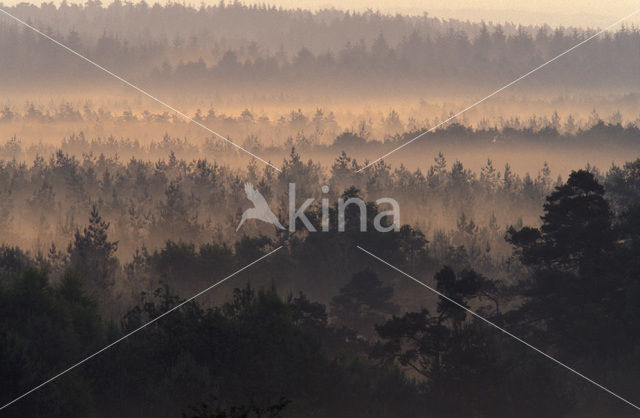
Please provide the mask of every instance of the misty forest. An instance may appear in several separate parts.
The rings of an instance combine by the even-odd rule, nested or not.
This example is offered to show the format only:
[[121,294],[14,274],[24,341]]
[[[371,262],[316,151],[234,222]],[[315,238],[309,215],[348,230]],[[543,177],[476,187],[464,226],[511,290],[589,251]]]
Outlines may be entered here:
[[[625,23],[588,41],[600,28],[533,26],[363,12],[294,10],[235,2],[197,5],[88,1],[84,4],[0,6],[42,34],[4,15],[0,16],[0,415],[20,417],[570,417],[623,417],[638,414],[640,373],[640,28]],[[458,111],[585,40],[584,44],[513,87],[457,116]],[[247,184],[255,187],[277,219],[274,224],[242,216],[252,207]],[[52,42],[43,33],[184,113],[177,113]],[[390,208],[380,198],[397,200],[400,217],[384,216]],[[303,212],[314,230],[290,213],[312,200]],[[361,198],[365,205],[341,205]]]

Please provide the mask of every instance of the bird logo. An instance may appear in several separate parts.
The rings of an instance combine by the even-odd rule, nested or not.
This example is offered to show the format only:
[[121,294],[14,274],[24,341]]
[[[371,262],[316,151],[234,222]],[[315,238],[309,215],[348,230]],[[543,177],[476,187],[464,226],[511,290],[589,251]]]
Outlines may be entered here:
[[243,214],[240,222],[236,230],[236,233],[247,219],[257,219],[274,225],[281,230],[285,230],[285,228],[279,221],[275,214],[270,209],[265,199],[257,189],[250,183],[245,183],[244,189],[247,197],[255,206],[246,210]]

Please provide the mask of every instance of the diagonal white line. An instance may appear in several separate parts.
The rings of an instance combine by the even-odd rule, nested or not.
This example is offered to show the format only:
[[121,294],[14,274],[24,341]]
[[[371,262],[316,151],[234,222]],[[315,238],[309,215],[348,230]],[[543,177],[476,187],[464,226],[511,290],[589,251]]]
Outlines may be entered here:
[[565,55],[607,31],[634,16],[640,12],[640,8],[632,13],[622,18],[577,44],[562,53],[533,69],[483,98],[479,100],[450,117],[442,122],[421,133],[415,137],[380,157],[356,171],[358,173],[373,165],[386,157],[410,144],[441,126],[458,117],[464,113],[515,84]]
[[188,303],[217,286],[264,259],[284,247],[280,246],[275,249],[250,263],[221,280],[217,282],[188,299],[182,302],[134,330],[125,335],[87,357],[42,383],[9,402],[0,407],[0,411],[4,409],[53,381],[96,356],[112,347],[129,337],[172,312]]
[[433,292],[464,310],[479,319],[495,328],[519,342],[541,354],[552,361],[608,393],[636,409],[640,411],[640,407],[617,394],[591,379],[532,345],[480,315],[471,310],[465,306],[447,296],[396,267],[384,260],[361,247],[357,245],[357,248],[391,268]]
[[146,96],[174,112],[185,119],[193,123],[248,154],[279,172],[281,172],[281,170],[269,162],[263,159],[227,138],[188,116],[160,99],[154,96],[123,78],[67,46],[22,20],[11,14],[0,7],[0,12],[42,36],[103,71]]

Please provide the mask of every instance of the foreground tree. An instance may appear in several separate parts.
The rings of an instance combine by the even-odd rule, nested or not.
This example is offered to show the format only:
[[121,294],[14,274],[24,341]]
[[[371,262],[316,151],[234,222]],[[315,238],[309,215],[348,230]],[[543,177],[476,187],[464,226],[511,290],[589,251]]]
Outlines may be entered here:
[[[544,206],[543,225],[539,228],[525,227],[518,231],[512,228],[507,232],[507,239],[515,246],[521,262],[531,270],[531,276],[520,284],[526,298],[524,305],[518,311],[521,321],[534,325],[539,331],[540,339],[571,356],[600,358],[619,352],[622,347],[615,342],[629,332],[624,330],[631,325],[627,304],[631,302],[625,295],[637,286],[637,278],[630,280],[623,272],[624,266],[632,260],[617,257],[621,250],[619,229],[614,228],[613,215],[604,196],[605,191],[592,174],[584,170],[571,173],[566,184],[560,185],[547,198]],[[629,338],[624,337],[624,349],[631,349]]]
[[[394,317],[382,325],[375,326],[381,340],[375,347],[371,355],[384,364],[397,363],[412,370],[424,378],[427,399],[431,409],[437,416],[455,417],[468,415],[470,410],[477,416],[543,416],[551,414],[560,414],[570,407],[569,397],[561,380],[555,380],[556,371],[552,365],[533,355],[520,345],[502,336],[499,331],[472,317],[461,307],[441,297],[438,304],[437,314],[432,314],[427,308],[417,312],[409,312],[400,317]],[[434,276],[438,290],[460,304],[481,312],[495,323],[501,320],[496,310],[483,309],[477,304],[484,294],[491,294],[495,288],[494,284],[476,272],[464,271],[457,274],[447,266]]]

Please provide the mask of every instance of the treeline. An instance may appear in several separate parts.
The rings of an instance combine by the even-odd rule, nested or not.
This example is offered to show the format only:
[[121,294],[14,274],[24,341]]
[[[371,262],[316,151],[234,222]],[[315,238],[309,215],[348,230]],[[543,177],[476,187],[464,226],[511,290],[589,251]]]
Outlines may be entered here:
[[[357,227],[357,210],[346,213],[348,229],[344,233],[310,234],[304,236],[246,237],[232,247],[219,240],[200,247],[169,242],[161,251],[141,256],[126,265],[131,284],[162,283],[154,292],[145,292],[120,315],[113,315],[114,245],[108,224],[94,206],[88,223],[69,244],[69,260],[28,256],[18,248],[4,246],[0,252],[0,350],[2,381],[3,404],[112,341],[172,308],[182,299],[171,290],[176,286],[193,286],[190,295],[284,243],[285,247],[236,279],[238,288],[221,304],[207,298],[184,306],[7,409],[9,415],[138,415],[211,417],[216,416],[307,416],[312,413],[345,416],[515,416],[556,416],[565,415],[632,416],[629,406],[441,298],[436,298],[355,248],[356,243],[442,292],[631,401],[637,379],[638,319],[638,215],[636,163],[628,165],[626,190],[619,181],[606,190],[592,173],[580,169],[545,195],[541,226],[513,226],[505,236],[516,252],[509,262],[527,269],[505,271],[509,281],[451,262],[444,266],[434,262],[422,231],[404,225],[398,232],[380,233],[371,228],[362,233]],[[325,303],[290,289],[295,281],[312,293],[334,289]],[[378,208],[372,203],[366,220],[370,223]],[[358,191],[350,187],[344,194],[353,197]],[[224,292],[222,285],[210,293]]]
[[[88,2],[85,6],[44,4],[40,7],[24,4],[7,9],[23,19],[30,21],[79,52],[133,80],[162,87],[168,85],[201,89],[203,84],[217,86],[218,90],[230,83],[237,87],[249,82],[253,85],[287,87],[325,88],[329,86],[369,87],[373,81],[386,81],[379,88],[407,86],[418,81],[424,87],[440,87],[443,82],[472,85],[510,81],[582,41],[594,33],[590,30],[541,27],[519,27],[456,22],[423,17],[386,16],[370,12],[361,14],[330,10],[315,13],[238,5],[194,8],[173,4],[165,6],[114,2],[104,9],[98,2]],[[636,50],[640,34],[636,28],[623,27],[614,33],[607,33],[563,59],[562,66],[536,75],[534,85],[548,86],[552,80],[565,87],[624,87],[638,82],[637,68],[640,58]],[[97,82],[107,78],[38,35],[13,24],[4,23],[0,28],[0,47],[4,52],[0,67],[4,79],[15,83],[68,82]]]
[[[475,255],[483,255],[487,246],[499,248],[504,224],[518,222],[518,217],[535,216],[540,200],[554,183],[547,166],[537,177],[519,176],[508,166],[502,169],[489,162],[478,176],[459,162],[450,165],[441,154],[424,173],[419,170],[412,172],[403,167],[394,169],[382,163],[357,175],[358,162],[343,153],[331,167],[326,168],[310,160],[305,163],[294,150],[285,161],[281,174],[253,163],[242,171],[205,160],[190,161],[179,160],[172,153],[168,160],[153,161],[131,160],[125,163],[115,158],[85,156],[80,160],[59,151],[48,160],[39,157],[31,165],[5,160],[0,166],[2,240],[46,253],[53,243],[63,250],[76,231],[87,220],[93,203],[112,221],[112,235],[120,242],[120,256],[128,259],[139,247],[155,248],[168,240],[203,243],[216,236],[227,242],[236,241],[240,235],[235,230],[243,210],[249,204],[243,190],[246,181],[256,185],[286,226],[288,209],[287,196],[289,183],[296,183],[298,197],[316,197],[319,206],[322,185],[329,185],[332,203],[351,185],[355,185],[366,199],[376,200],[381,197],[394,197],[401,203],[403,222],[421,224],[440,237],[438,252],[446,254],[452,239],[460,245],[481,227],[483,239],[473,246]],[[257,224],[248,224],[244,230],[271,234],[270,229]]]
[[[145,155],[147,159],[164,159],[172,152],[179,158],[188,160],[204,156],[220,162],[245,164],[247,160],[242,152],[219,138],[209,135],[193,123],[167,112],[158,113],[125,111],[118,113],[87,105],[79,108],[67,103],[51,108],[38,107],[29,102],[23,111],[10,106],[0,109],[0,129],[6,130],[8,139],[0,145],[0,159],[30,161],[37,157],[53,154],[59,149],[80,159],[84,154],[129,159]],[[375,158],[401,145],[446,120],[446,114],[418,119],[410,115],[402,117],[395,109],[387,113],[365,113],[348,120],[339,120],[333,112],[317,109],[311,114],[298,109],[273,119],[263,114],[246,109],[237,116],[218,113],[213,109],[202,111],[198,109],[192,116],[194,120],[214,130],[249,151],[271,161],[281,160],[293,146],[303,154],[326,164],[342,151],[352,153],[362,160]],[[520,147],[556,147],[568,152],[578,144],[582,146],[608,144],[610,150],[638,151],[639,119],[633,115],[624,115],[619,111],[602,117],[594,109],[587,117],[561,116],[556,112],[550,115],[533,115],[528,118],[512,117],[484,118],[473,123],[450,122],[425,135],[411,146],[427,156],[443,150],[454,152],[476,148],[479,155],[488,155]]]
[[[111,223],[111,236],[119,242],[118,253],[122,259],[131,259],[138,250],[153,252],[168,240],[205,244],[213,238],[229,243],[237,242],[243,234],[275,236],[272,228],[260,223],[250,223],[244,226],[241,235],[235,232],[242,213],[250,205],[243,190],[246,182],[255,184],[285,226],[288,222],[288,185],[295,182],[298,199],[311,197],[317,199],[314,208],[318,209],[321,197],[331,198],[332,205],[352,185],[364,199],[374,201],[382,197],[393,197],[401,204],[401,222],[420,228],[430,241],[430,252],[439,263],[456,258],[457,264],[473,267],[484,273],[499,274],[503,261],[511,252],[502,239],[507,225],[537,224],[542,199],[561,179],[552,175],[547,164],[538,173],[521,175],[508,165],[498,168],[490,159],[479,172],[473,172],[458,161],[450,162],[441,153],[430,165],[411,171],[403,166],[393,168],[383,162],[357,173],[362,164],[344,152],[328,168],[310,160],[304,161],[294,149],[283,162],[281,173],[254,163],[241,170],[204,159],[180,160],[171,152],[168,159],[153,161],[134,159],[124,162],[118,158],[86,154],[79,159],[60,150],[48,158],[38,157],[30,164],[12,160],[0,162],[0,238],[4,242],[18,245],[44,255],[51,253],[66,255],[68,243],[88,220],[93,204]],[[609,187],[610,199],[621,207],[627,207],[639,199],[635,187],[638,161],[620,166],[612,166],[606,173],[590,168]],[[328,185],[330,190],[325,196],[321,191],[322,185]]]
[[[279,54],[242,60],[235,51],[227,51],[217,63],[208,65],[203,59],[186,61],[173,66],[166,64],[151,73],[151,79],[159,84],[171,82],[183,86],[190,86],[194,83],[247,82],[265,87],[271,86],[319,88],[334,86],[353,88],[370,88],[372,82],[383,82],[375,87],[384,91],[404,89],[419,81],[421,88],[433,88],[439,93],[443,92],[441,83],[446,83],[447,87],[458,86],[453,92],[460,92],[460,86],[498,85],[512,80],[546,62],[588,38],[592,33],[575,31],[567,34],[561,28],[554,31],[544,27],[532,36],[521,27],[515,35],[507,36],[499,26],[491,33],[484,25],[476,38],[470,38],[466,32],[449,31],[435,36],[414,33],[394,46],[390,46],[382,33],[370,44],[363,42],[349,43],[337,52],[313,53],[305,47],[288,59]],[[527,83],[527,87],[548,88],[551,92],[559,86],[581,89],[587,85],[591,88],[611,87],[624,88],[638,81],[636,69],[640,63],[637,47],[640,32],[633,27],[594,39],[590,45],[575,51],[558,66],[538,74]],[[610,62],[617,62],[613,70]]]
[[[395,45],[413,32],[435,35],[451,30],[467,32],[470,37],[475,37],[481,28],[480,24],[455,20],[442,20],[437,17],[390,15],[372,11],[360,12],[325,9],[314,12],[302,9],[290,10],[267,5],[244,5],[238,2],[220,2],[216,5],[201,5],[197,7],[176,3],[149,5],[147,1],[131,2],[114,1],[105,6],[99,1],[89,1],[83,4],[72,4],[64,2],[59,5],[44,3],[40,6],[24,3],[6,8],[10,13],[48,29],[53,34],[64,37],[74,31],[81,35],[81,42],[87,46],[94,46],[100,38],[113,38],[132,47],[156,45],[184,50],[196,46],[209,52],[213,48],[223,52],[228,48],[243,51],[242,55],[248,57],[259,52],[273,52],[282,49],[287,53],[296,53],[303,45],[315,52],[334,51],[341,49],[347,41],[358,42],[362,39],[369,44],[383,32],[391,44]],[[518,26],[506,22],[502,27],[507,35],[517,32]],[[528,25],[525,30],[533,33],[536,28]],[[489,24],[491,30],[495,24]]]
[[[186,115],[194,120],[219,129],[226,129],[235,132],[242,128],[279,128],[291,132],[322,134],[326,132],[335,135],[339,131],[353,130],[366,139],[370,136],[390,136],[407,131],[426,130],[449,118],[452,114],[443,108],[440,115],[424,101],[418,110],[413,109],[402,115],[393,108],[386,114],[381,111],[364,111],[357,115],[350,114],[354,127],[347,126],[344,115],[337,116],[341,111],[318,107],[314,110],[294,109],[271,117],[262,110],[251,110],[247,108],[235,115],[221,112],[214,108],[198,108],[194,113]],[[12,101],[6,102],[0,109],[0,123],[22,123],[37,124],[76,123],[88,127],[92,124],[104,125],[111,123],[126,129],[128,124],[139,122],[147,124],[190,124],[188,120],[173,112],[168,111],[156,112],[138,109],[125,102],[122,110],[109,109],[104,105],[97,105],[89,98],[82,104],[66,102],[42,104],[37,101],[28,101],[20,105]],[[479,131],[508,129],[541,134],[574,133],[579,130],[587,130],[597,124],[620,125],[631,128],[638,125],[640,115],[630,114],[623,115],[619,109],[607,115],[601,115],[594,107],[588,115],[570,114],[563,117],[556,110],[547,114],[485,116],[473,123],[467,121],[467,115],[447,125],[461,124]],[[629,92],[622,100],[627,103],[633,103],[639,95]],[[448,127],[444,125],[440,131]]]

